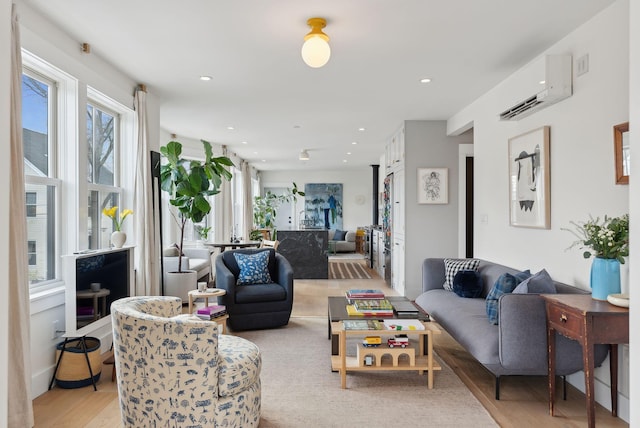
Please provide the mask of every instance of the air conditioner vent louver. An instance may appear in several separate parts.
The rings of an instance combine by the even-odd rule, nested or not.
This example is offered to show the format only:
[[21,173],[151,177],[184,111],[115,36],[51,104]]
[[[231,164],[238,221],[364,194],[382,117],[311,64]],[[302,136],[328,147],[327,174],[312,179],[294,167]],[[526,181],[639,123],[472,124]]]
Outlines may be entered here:
[[547,55],[545,65],[545,89],[537,94],[530,97],[503,111],[499,116],[501,120],[517,120],[564,99],[572,95],[572,57],[569,55]]
[[527,111],[538,105],[544,101],[538,100],[538,96],[532,96],[526,100],[516,105],[511,108],[500,114],[500,120],[509,120],[517,116],[520,116]]

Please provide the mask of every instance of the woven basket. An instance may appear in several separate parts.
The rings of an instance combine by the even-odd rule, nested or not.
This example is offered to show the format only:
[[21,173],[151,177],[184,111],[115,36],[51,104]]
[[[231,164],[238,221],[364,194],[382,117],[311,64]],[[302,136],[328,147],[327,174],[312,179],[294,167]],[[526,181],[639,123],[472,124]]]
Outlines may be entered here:
[[[67,341],[66,348],[63,341],[57,345],[56,358],[56,362],[60,356],[61,352],[64,346],[65,350],[56,373],[56,384],[62,388],[79,388],[93,384],[82,346],[80,338]],[[94,337],[85,337],[85,342],[94,380],[96,383],[100,378],[102,367],[102,363],[100,351],[100,340]]]

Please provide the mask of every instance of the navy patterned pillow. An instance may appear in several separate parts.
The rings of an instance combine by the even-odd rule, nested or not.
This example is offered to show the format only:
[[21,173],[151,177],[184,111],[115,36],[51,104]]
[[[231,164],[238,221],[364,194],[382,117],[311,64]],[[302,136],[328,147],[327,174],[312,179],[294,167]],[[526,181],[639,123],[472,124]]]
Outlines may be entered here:
[[443,288],[449,291],[453,291],[453,280],[455,276],[458,271],[465,270],[470,270],[477,271],[480,261],[476,259],[456,259],[444,258],[445,270],[445,283],[443,284]]
[[527,271],[520,272],[514,275],[507,273],[502,274],[496,281],[486,297],[486,311],[490,324],[497,325],[499,316],[498,303],[500,297],[504,294],[512,293],[519,284],[527,278],[531,276],[530,271],[526,270]]
[[264,284],[273,282],[268,269],[269,251],[263,251],[252,254],[233,253],[240,270],[237,281],[237,285],[241,285]]

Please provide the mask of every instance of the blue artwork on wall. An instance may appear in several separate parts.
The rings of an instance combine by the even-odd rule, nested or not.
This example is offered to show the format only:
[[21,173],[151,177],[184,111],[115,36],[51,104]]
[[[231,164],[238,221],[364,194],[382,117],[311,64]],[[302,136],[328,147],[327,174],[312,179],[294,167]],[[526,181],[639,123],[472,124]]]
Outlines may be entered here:
[[343,229],[343,185],[340,183],[307,183],[305,186],[305,217],[309,228],[334,229]]

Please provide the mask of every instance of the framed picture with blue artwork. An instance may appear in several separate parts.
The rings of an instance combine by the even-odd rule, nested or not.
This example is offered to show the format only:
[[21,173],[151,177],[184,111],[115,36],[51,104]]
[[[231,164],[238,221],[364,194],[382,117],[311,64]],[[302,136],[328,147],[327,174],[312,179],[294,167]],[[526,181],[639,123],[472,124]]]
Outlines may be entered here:
[[508,139],[510,226],[545,229],[550,229],[550,173],[549,160],[550,126],[544,126],[512,138]]
[[343,187],[342,183],[305,183],[305,221],[307,224],[306,228],[327,229],[343,229]]
[[421,204],[448,204],[448,168],[418,168],[417,173],[417,181],[418,203]]

